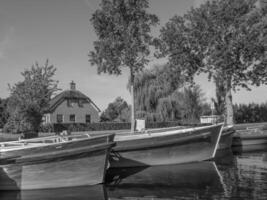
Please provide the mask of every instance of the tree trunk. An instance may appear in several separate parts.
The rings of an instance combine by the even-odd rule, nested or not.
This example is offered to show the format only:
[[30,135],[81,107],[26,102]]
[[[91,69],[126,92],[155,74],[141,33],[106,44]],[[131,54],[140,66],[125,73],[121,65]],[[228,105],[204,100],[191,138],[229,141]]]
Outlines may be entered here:
[[226,107],[226,125],[233,125],[234,122],[233,117],[233,106],[232,99],[231,88],[232,90],[231,83],[231,78],[228,78],[226,81],[226,95],[225,99]]
[[131,102],[132,100],[131,105],[132,105],[131,108],[131,133],[134,133],[135,129],[135,110],[134,95],[134,75],[132,69],[131,71],[131,75],[130,80],[131,78],[130,83],[131,81],[130,85],[131,84],[130,88],[131,92],[130,90],[131,94]]

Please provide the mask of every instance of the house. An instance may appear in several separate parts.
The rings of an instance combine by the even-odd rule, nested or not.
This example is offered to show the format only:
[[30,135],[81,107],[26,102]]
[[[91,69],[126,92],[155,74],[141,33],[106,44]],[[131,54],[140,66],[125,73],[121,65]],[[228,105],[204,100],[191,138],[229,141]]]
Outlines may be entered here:
[[49,107],[44,117],[44,123],[86,123],[99,122],[99,114],[100,110],[92,100],[81,92],[76,89],[76,84],[72,81],[70,84],[70,90],[66,90],[57,95],[49,101]]

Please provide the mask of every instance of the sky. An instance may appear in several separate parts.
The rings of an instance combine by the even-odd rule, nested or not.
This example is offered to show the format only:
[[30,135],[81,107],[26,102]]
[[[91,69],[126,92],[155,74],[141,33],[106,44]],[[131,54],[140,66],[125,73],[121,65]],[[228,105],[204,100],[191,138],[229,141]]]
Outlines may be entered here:
[[[121,76],[113,76],[104,74],[98,75],[95,66],[90,66],[88,54],[90,50],[93,50],[93,43],[97,38],[90,20],[92,14],[99,6],[100,0],[0,0],[0,98],[5,98],[9,96],[8,84],[13,85],[17,82],[22,80],[21,72],[29,68],[36,62],[41,65],[45,63],[46,59],[57,68],[56,74],[54,78],[59,81],[59,86],[62,90],[69,89],[69,83],[73,80],[76,84],[76,88],[91,98],[101,110],[104,110],[110,102],[114,101],[116,97],[120,96],[130,103],[130,95],[126,87],[129,73],[126,69]],[[153,30],[153,34],[157,35],[160,28],[174,15],[182,15],[193,6],[199,6],[203,0],[150,0],[150,5],[149,12],[156,14],[160,20],[159,26]],[[252,88],[251,92],[243,90],[233,94],[233,99],[234,103],[266,102],[267,98],[266,92],[267,86]],[[201,75],[195,79],[205,93],[208,100],[215,95],[215,88],[213,82],[208,82],[205,75]],[[164,61],[155,59],[149,65],[161,63]]]

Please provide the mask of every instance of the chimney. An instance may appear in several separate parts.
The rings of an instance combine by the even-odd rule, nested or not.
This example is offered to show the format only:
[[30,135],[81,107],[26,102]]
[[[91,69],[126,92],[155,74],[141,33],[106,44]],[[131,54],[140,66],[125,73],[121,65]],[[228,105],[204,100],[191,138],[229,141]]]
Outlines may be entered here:
[[70,84],[70,89],[72,90],[76,90],[76,85],[74,81],[73,80]]

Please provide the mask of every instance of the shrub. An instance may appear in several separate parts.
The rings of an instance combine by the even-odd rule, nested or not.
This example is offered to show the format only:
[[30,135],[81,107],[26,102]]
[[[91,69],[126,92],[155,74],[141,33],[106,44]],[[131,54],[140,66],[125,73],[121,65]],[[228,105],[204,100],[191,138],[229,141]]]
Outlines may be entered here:
[[54,130],[56,133],[60,132],[64,130],[68,130],[72,132],[81,131],[96,131],[113,130],[117,130],[130,129],[130,123],[118,123],[110,122],[108,123],[86,123],[88,124],[82,123],[77,123],[73,124],[67,123],[54,124]]
[[41,124],[40,129],[39,127],[39,132],[43,132],[48,133],[54,132],[54,125],[52,123],[49,123],[45,124]]
[[[128,123],[116,122],[102,122],[100,123],[86,123],[88,124],[82,123],[67,123],[51,124],[50,123],[48,127],[42,129],[42,132],[54,132],[58,133],[64,131],[62,130],[67,130],[71,132],[90,131],[95,131],[116,130],[129,130],[131,126],[131,124],[127,122]],[[202,124],[195,124],[189,123],[185,124],[180,121],[171,121],[167,122],[147,122],[146,124],[146,128],[150,129],[151,128],[163,128],[177,126],[187,126],[185,125],[191,126],[195,126],[204,125]]]

